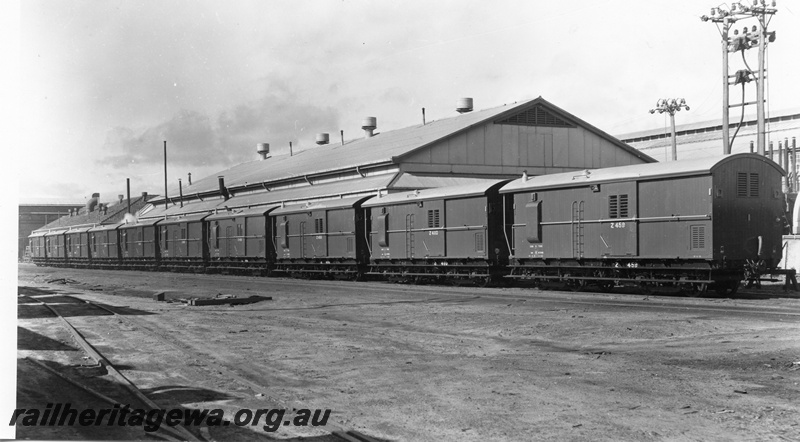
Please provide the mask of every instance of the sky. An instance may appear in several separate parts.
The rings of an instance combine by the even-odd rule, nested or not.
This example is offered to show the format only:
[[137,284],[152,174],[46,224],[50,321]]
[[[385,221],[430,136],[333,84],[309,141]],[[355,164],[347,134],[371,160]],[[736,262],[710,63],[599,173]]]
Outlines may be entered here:
[[[676,115],[677,124],[720,119],[722,90],[720,35],[715,25],[698,18],[719,3],[694,0],[605,1],[599,0],[532,1],[488,0],[429,1],[303,0],[214,1],[210,0],[66,1],[27,0],[18,3],[19,63],[15,161],[20,200],[55,199],[83,202],[97,191],[108,202],[125,193],[126,177],[131,179],[131,194],[163,193],[163,142],[167,140],[170,187],[191,173],[196,180],[246,161],[257,161],[256,143],[268,142],[274,155],[287,152],[290,140],[296,149],[311,148],[316,133],[329,132],[332,139],[361,137],[361,119],[374,115],[380,132],[419,124],[423,106],[428,120],[454,117],[457,98],[472,97],[477,110],[540,96],[612,135],[668,126],[666,116],[648,113],[659,98],[685,98],[691,109]],[[800,63],[800,4],[783,1],[769,26],[778,36],[769,48],[769,110],[798,108],[797,74]],[[731,54],[731,71],[741,69],[741,56]],[[756,66],[756,50],[746,52],[751,66]],[[732,89],[732,102],[739,100],[739,91]]]

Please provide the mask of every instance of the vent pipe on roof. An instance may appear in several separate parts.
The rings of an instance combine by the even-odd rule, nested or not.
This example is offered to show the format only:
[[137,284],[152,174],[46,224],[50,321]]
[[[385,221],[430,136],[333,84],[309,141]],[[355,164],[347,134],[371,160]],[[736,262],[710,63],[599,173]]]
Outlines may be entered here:
[[190,173],[188,173],[188,185],[192,185],[192,180],[191,178],[192,174]]
[[225,201],[229,200],[229,194],[225,186],[224,181],[224,176],[218,176],[219,190]]
[[86,206],[86,212],[89,213],[93,211],[97,205],[99,198],[99,193],[93,193],[91,198],[87,201]]
[[473,98],[461,98],[457,100],[456,112],[463,113],[471,112],[473,109]]
[[142,192],[141,197],[146,200],[147,196],[148,198],[148,193],[146,192]]
[[260,155],[262,160],[266,160],[268,158],[269,152],[269,143],[258,143],[257,146],[257,151],[259,155]]
[[422,115],[423,125],[425,125],[426,124],[425,109],[423,106],[422,111]]
[[119,204],[122,204],[124,200],[124,196],[123,194],[119,194],[118,196],[118,200]]
[[526,182],[528,181],[528,177],[527,170],[523,170],[522,175],[522,182]]
[[316,135],[316,144],[319,145],[325,145],[329,143],[329,134],[327,133],[320,133]]
[[182,182],[180,178],[178,179],[179,183],[179,194],[180,200],[179,198],[181,208],[183,207],[183,203]]
[[291,157],[293,154],[293,148],[291,140],[289,143],[290,155]]
[[130,189],[130,179],[128,178],[126,179],[127,199],[127,212],[125,213],[129,213],[131,212],[131,208]]
[[340,131],[341,141],[341,145],[344,145],[344,137],[343,132],[345,131],[341,130]]
[[365,132],[365,138],[369,138],[373,136],[374,131],[377,127],[377,122],[376,117],[365,117],[362,122],[362,128]]

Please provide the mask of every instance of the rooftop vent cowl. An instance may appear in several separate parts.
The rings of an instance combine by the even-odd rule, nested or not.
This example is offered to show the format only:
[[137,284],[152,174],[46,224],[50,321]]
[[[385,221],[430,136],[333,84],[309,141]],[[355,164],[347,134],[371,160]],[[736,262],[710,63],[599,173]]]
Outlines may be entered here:
[[229,192],[225,186],[224,181],[224,176],[218,176],[219,188],[220,192],[226,202],[230,197]]
[[457,100],[456,111],[460,113],[465,113],[473,111],[473,98],[461,98]]
[[319,145],[325,145],[329,143],[329,134],[327,133],[320,133],[316,135],[316,144]]
[[91,198],[87,201],[86,206],[85,206],[87,210],[85,211],[88,213],[92,212],[97,205],[99,198],[99,193],[93,193]]
[[365,117],[362,122],[362,128],[365,132],[365,138],[369,138],[374,135],[374,131],[377,127],[377,121],[376,117]]
[[[269,152],[269,143],[258,143],[257,146],[257,151],[259,155],[260,155],[262,160],[266,160],[268,158]],[[191,174],[189,174],[189,183],[191,186]]]

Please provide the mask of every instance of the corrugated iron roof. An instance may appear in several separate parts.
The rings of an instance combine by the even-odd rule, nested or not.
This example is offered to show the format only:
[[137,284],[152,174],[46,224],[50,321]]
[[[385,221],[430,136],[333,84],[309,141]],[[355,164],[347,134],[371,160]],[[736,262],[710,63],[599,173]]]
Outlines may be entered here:
[[163,216],[162,218],[142,219],[137,220],[137,222],[133,223],[124,223],[124,222],[119,225],[119,229],[127,229],[140,227],[147,226],[151,226],[163,220]]
[[215,199],[212,205],[212,201],[185,203],[183,208],[172,206],[165,211],[162,205],[141,215],[142,218],[163,217],[169,212],[168,216],[192,213],[207,213],[214,210],[242,208],[280,203],[286,201],[294,201],[307,199],[328,198],[373,192],[382,189],[386,189],[397,175],[393,173],[339,181],[329,183],[297,187],[267,192],[244,194],[231,198],[226,201],[222,199]]
[[598,169],[588,169],[582,172],[578,171],[529,177],[524,183],[521,178],[508,183],[499,190],[503,193],[559,187],[574,187],[611,182],[635,179],[652,179],[669,177],[699,175],[711,173],[712,169],[724,162],[743,157],[750,157],[771,163],[776,169],[781,170],[775,163],[764,157],[754,154],[745,154],[718,156],[697,159],[613,167]]
[[[39,229],[67,228],[73,226],[78,226],[113,223],[121,221],[127,211],[127,203],[118,203],[107,206],[107,210],[106,215],[96,208],[94,211],[87,213],[85,207],[75,216],[63,216]],[[144,206],[146,202],[144,197],[139,197],[132,199],[131,204],[132,212],[138,210]]]
[[193,213],[209,212],[226,201],[221,197],[211,197],[203,200],[195,200],[183,203],[182,208],[180,204],[174,203],[167,208],[161,203],[151,207],[150,209],[139,214],[140,218],[145,218],[179,216],[184,214]]
[[270,206],[261,206],[256,208],[244,209],[233,209],[229,211],[225,210],[215,214],[210,215],[205,219],[208,221],[226,219],[243,216],[263,215],[272,210],[281,206],[277,205],[272,205]]
[[[496,117],[506,111],[530,104],[533,100],[529,100],[513,105],[505,105],[483,110],[466,113],[453,117],[395,130],[379,131],[371,138],[362,138],[348,141],[343,145],[334,143],[301,151],[294,155],[276,155],[267,160],[258,160],[238,165],[197,181],[183,189],[184,195],[218,190],[218,176],[224,176],[226,187],[234,187],[251,183],[267,182],[338,170],[379,163],[390,162],[395,158],[477,124]],[[169,191],[173,195],[177,193],[176,188]]]
[[407,173],[402,173],[398,179],[390,186],[394,189],[419,189],[456,186],[470,184],[478,184],[488,181],[497,180],[497,178],[489,179],[491,178],[434,176],[430,176]]
[[507,181],[508,180],[487,180],[486,182],[446,187],[427,189],[409,192],[400,192],[370,199],[361,205],[364,207],[373,207],[391,204],[399,204],[443,198],[444,197],[465,197],[481,195],[485,194],[491,187]]
[[95,232],[107,230],[113,230],[125,223],[113,223],[115,224],[100,225],[93,227],[89,229],[89,232]]
[[370,196],[361,196],[357,197],[345,198],[314,202],[307,204],[302,204],[288,205],[284,207],[276,209],[272,214],[279,215],[303,212],[314,210],[333,209],[351,207],[358,203],[374,197]]
[[66,232],[69,229],[63,228],[59,229],[50,230],[44,233],[45,238],[46,237],[51,236],[60,235]]
[[84,226],[80,227],[71,227],[66,233],[70,234],[79,233],[84,233],[89,231],[93,226]]
[[175,217],[168,218],[159,222],[159,226],[166,225],[170,225],[189,222],[199,221],[210,215],[207,213],[200,214],[193,214]]
[[[402,156],[480,124],[499,119],[506,114],[517,112],[526,107],[536,105],[542,105],[554,110],[590,131],[612,142],[619,147],[647,161],[654,161],[646,155],[634,149],[608,134],[539,97],[512,104],[466,113],[450,118],[432,121],[424,124],[383,132],[379,131],[372,137],[348,141],[343,145],[335,143],[298,152],[295,156],[277,155],[267,160],[259,160],[241,164],[222,171],[214,175],[198,180],[191,185],[183,188],[184,196],[200,193],[217,191],[219,187],[217,176],[224,176],[225,186],[229,188],[295,178],[371,165],[392,163]],[[171,195],[177,195],[179,189],[175,186],[167,192]]]

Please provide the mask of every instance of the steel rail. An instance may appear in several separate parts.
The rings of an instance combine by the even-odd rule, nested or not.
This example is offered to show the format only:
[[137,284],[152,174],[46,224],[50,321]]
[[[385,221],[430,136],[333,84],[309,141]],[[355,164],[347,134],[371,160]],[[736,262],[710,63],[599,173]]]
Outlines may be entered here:
[[[135,322],[138,326],[157,338],[183,353],[188,355],[185,344],[181,345],[167,339],[163,335],[158,333],[149,326],[144,324],[140,321],[126,316],[120,315],[110,307],[106,306],[84,299],[69,295],[62,295],[70,298],[79,300],[85,303],[99,308],[121,318]],[[337,429],[329,431],[332,435],[347,441],[358,442],[378,442],[376,439],[353,430],[348,430],[340,425],[335,425]],[[226,375],[234,378],[243,384],[258,391],[266,391],[267,388],[257,383],[252,381],[237,373],[227,364],[222,361],[218,363],[226,369]],[[299,404],[294,404],[294,407],[285,406],[285,408],[300,408]],[[199,439],[188,439],[184,436],[181,440],[190,440],[199,441]]]
[[[105,367],[109,374],[116,379],[136,397],[152,409],[161,410],[162,408],[145,395],[127,378],[115,368],[111,362],[95,349],[66,318],[59,313],[54,307],[43,301],[28,295],[21,295],[38,302],[52,312],[55,316],[59,318],[76,341],[84,350],[88,354],[99,364]],[[182,439],[192,441],[199,442],[200,440],[185,428],[179,424],[174,427],[176,433],[180,435]]]

